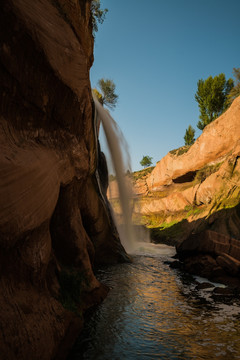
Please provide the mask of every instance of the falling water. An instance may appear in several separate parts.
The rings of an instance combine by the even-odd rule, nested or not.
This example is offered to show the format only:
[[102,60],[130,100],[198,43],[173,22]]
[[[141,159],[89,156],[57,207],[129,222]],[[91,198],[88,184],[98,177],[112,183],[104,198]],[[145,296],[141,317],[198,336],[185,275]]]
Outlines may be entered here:
[[131,213],[129,203],[129,190],[125,181],[124,162],[120,147],[120,139],[116,124],[108,112],[107,113],[95,99],[98,120],[102,121],[118,182],[121,203],[126,230],[125,237],[121,238],[127,251],[134,252],[133,261],[99,269],[97,278],[111,289],[107,298],[89,317],[84,329],[73,349],[68,359],[73,360],[140,359],[144,360],[157,359],[167,360],[172,359],[188,360],[193,359],[232,359],[240,360],[240,346],[239,342],[240,322],[240,301],[236,298],[222,298],[220,293],[214,291],[215,286],[219,288],[222,285],[211,283],[211,288],[201,289],[198,285],[203,282],[207,279],[196,278],[197,282],[190,276],[168,266],[176,249],[163,244],[136,243],[131,225]]
[[[97,114],[97,118],[102,124],[105,135],[110,153],[112,162],[116,176],[118,186],[119,196],[123,219],[123,229],[121,229],[120,234],[121,242],[125,249],[128,253],[132,253],[136,249],[136,244],[132,222],[131,220],[132,216],[130,208],[130,201],[131,193],[128,185],[126,181],[126,174],[123,155],[121,147],[121,141],[123,140],[123,136],[120,131],[116,123],[107,110],[105,110],[93,94]],[[130,161],[128,164],[128,169],[130,169]],[[129,158],[129,154],[127,157]]]

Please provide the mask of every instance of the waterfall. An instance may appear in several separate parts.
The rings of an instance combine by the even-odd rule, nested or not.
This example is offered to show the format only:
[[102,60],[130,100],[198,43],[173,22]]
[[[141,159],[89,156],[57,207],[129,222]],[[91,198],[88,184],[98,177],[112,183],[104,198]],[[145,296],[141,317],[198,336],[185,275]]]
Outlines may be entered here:
[[[120,204],[122,212],[123,220],[123,227],[119,228],[118,224],[116,224],[118,228],[121,242],[127,253],[131,253],[136,249],[135,242],[134,232],[132,224],[132,215],[130,205],[131,192],[127,183],[126,178],[126,171],[131,169],[130,168],[126,169],[124,165],[124,159],[121,147],[121,143],[123,140],[123,136],[120,131],[116,123],[107,110],[105,110],[93,94],[94,101],[96,110],[97,122],[100,121],[102,124],[106,139],[108,147],[110,152],[112,163],[116,176],[118,187],[119,196]],[[130,156],[127,154],[128,160]]]

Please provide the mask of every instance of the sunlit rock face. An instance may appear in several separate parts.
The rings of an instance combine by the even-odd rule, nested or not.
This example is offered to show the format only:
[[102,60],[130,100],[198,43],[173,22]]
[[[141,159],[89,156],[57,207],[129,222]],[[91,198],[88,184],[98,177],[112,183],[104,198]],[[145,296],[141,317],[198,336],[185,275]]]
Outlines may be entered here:
[[0,289],[1,359],[63,359],[82,325],[81,317],[76,317],[70,306],[62,301],[62,285],[60,280],[63,272],[81,275],[81,306],[75,302],[78,312],[102,299],[108,291],[96,279],[92,269],[93,263],[116,262],[125,256],[106,204],[99,196],[94,175],[98,162],[93,128],[91,88],[89,80],[89,70],[93,60],[93,42],[90,11],[90,1],[80,0],[59,1],[43,0],[3,0],[1,4],[0,21],[1,32],[0,55],[0,141],[1,145],[0,158],[0,261],[1,270]]
[[[201,135],[191,147],[185,147],[171,151],[152,168],[145,169],[134,173],[130,179],[131,179],[135,200],[134,205],[134,213],[143,216],[159,216],[159,223],[164,221],[181,220],[186,214],[189,220],[208,215],[211,208],[221,203],[220,208],[225,207],[232,207],[240,202],[240,198],[238,188],[240,184],[240,164],[239,160],[240,154],[240,131],[238,126],[240,117],[240,97],[238,97],[226,112],[213,122],[206,127]],[[113,200],[118,198],[118,191],[116,181],[111,181],[109,185],[108,197]],[[227,203],[223,207],[223,201]]]
[[[238,97],[224,114],[206,127],[201,135],[190,148],[182,148],[170,152],[156,164],[155,168],[148,174],[141,177],[141,172],[136,176],[138,180],[133,180],[133,185],[136,198],[134,212],[141,215],[148,216],[151,222],[151,217],[158,216],[158,223],[164,222],[179,221],[184,219],[190,224],[187,228],[183,237],[179,236],[179,242],[192,231],[199,231],[201,219],[208,219],[205,225],[226,235],[240,238],[239,222],[238,217],[233,209],[240,201],[239,187],[240,183],[240,164],[239,160],[240,154],[240,131],[238,126],[240,117],[240,97]],[[222,220],[217,221],[217,217]]]
[[[239,189],[240,183],[240,129],[239,125],[240,115],[240,97],[237,97],[227,111],[206,127],[201,135],[191,147],[184,147],[170,152],[161,160],[157,164],[150,174],[141,177],[141,172],[134,176],[139,180],[133,181],[136,197],[134,210],[135,216],[144,216],[146,222],[152,229],[153,238],[156,242],[161,241],[177,245],[179,255],[184,262],[186,270],[203,276],[218,277],[230,276],[239,279],[240,273],[239,263],[240,233],[240,193]],[[240,290],[240,280],[236,283]],[[138,185],[145,183],[145,188]]]
[[224,156],[230,152],[238,141],[240,137],[239,119],[240,115],[240,96],[233,103],[230,108],[217,119],[206,127],[201,135],[191,147],[189,150],[181,155],[175,154],[170,152],[161,160],[157,164],[155,168],[147,179],[148,187],[154,191],[158,189],[161,185],[166,185],[171,183],[178,178],[188,173],[193,172],[212,162],[221,161]]

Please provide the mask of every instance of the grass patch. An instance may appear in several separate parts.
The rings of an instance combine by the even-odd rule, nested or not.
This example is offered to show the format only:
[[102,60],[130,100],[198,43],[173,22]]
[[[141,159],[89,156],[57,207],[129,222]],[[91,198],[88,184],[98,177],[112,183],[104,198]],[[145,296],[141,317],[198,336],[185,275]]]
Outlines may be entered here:
[[169,217],[170,214],[166,214],[166,212],[162,211],[158,213],[146,215],[142,217],[142,223],[149,228],[153,228],[166,229],[191,216],[194,216],[202,213],[206,211],[206,207],[203,205],[199,206],[195,205],[188,205],[182,210],[177,211],[171,213],[171,221],[166,221],[170,218]]
[[240,192],[239,187],[236,185],[227,192],[225,190],[223,186],[222,191],[223,192],[219,192],[219,196],[215,197],[210,210],[209,211],[209,215],[213,214],[213,213],[221,210],[234,208],[240,204]]
[[240,196],[239,196],[240,194],[238,193],[238,197],[232,197],[225,199],[222,200],[218,209],[218,210],[223,209],[230,209],[237,206],[240,202]]
[[218,171],[222,163],[221,161],[220,163],[219,163],[212,165],[208,165],[197,171],[195,178],[195,180],[197,183],[202,182],[208,177],[212,174]]
[[185,206],[184,210],[186,213],[184,217],[185,218],[187,218],[191,216],[197,215],[205,211],[205,206],[201,206],[201,207],[194,205],[189,205]]
[[170,228],[171,227],[180,221],[174,220],[168,223],[169,222],[166,222],[162,223],[159,228],[163,230],[164,229]]
[[185,153],[190,149],[191,145],[187,145],[183,146],[177,149],[171,150],[169,153],[173,155],[180,156]]
[[148,175],[153,171],[154,167],[154,166],[150,167],[149,167],[145,169],[138,171],[132,173],[132,176],[135,181],[140,179],[143,178]]
[[170,245],[176,245],[181,237],[186,231],[187,226],[189,225],[187,220],[185,219],[184,219],[180,221],[173,221],[167,224],[163,223],[161,226],[153,228],[150,229],[150,235],[152,240],[156,243],[164,243]]
[[163,222],[163,215],[161,212],[159,213],[148,215],[143,216],[142,218],[144,225],[150,228],[155,227],[159,227]]

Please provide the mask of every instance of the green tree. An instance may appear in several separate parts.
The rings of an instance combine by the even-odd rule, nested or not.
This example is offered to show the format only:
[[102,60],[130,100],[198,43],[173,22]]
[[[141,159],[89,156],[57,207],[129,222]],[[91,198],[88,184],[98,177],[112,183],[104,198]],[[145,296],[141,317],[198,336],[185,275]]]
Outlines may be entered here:
[[234,83],[234,87],[230,90],[228,97],[229,103],[231,104],[234,99],[239,96],[240,96],[240,68],[233,68],[233,72],[235,79]]
[[194,135],[195,137],[195,130],[190,124],[189,126],[186,130],[184,138],[185,142],[185,145],[191,145],[193,144],[195,140]]
[[142,160],[140,161],[140,165],[144,167],[144,168],[146,167],[150,167],[148,166],[152,165],[152,157],[148,156],[143,156]]
[[227,97],[233,87],[233,81],[231,78],[226,81],[225,75],[222,73],[214,77],[210,76],[205,80],[200,79],[197,84],[198,88],[196,93],[195,98],[198,103],[200,114],[199,118],[200,120],[196,126],[202,131],[205,127],[207,125],[221,115],[224,110],[229,106],[229,102]]
[[100,91],[96,90],[98,89],[93,89],[93,91],[95,95],[101,104],[106,106],[110,108],[110,109],[114,109],[116,106],[118,99],[118,95],[116,95],[115,90],[116,87],[113,81],[108,79],[103,79],[103,78],[98,81],[98,85],[100,89]]
[[98,30],[98,24],[102,24],[104,22],[106,14],[108,11],[108,9],[101,9],[101,5],[100,0],[93,0],[91,1],[91,5],[92,23],[93,31],[95,34]]

